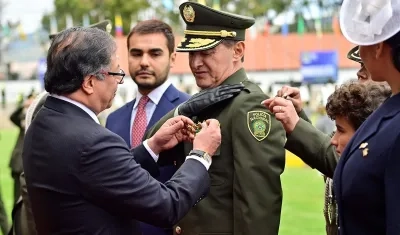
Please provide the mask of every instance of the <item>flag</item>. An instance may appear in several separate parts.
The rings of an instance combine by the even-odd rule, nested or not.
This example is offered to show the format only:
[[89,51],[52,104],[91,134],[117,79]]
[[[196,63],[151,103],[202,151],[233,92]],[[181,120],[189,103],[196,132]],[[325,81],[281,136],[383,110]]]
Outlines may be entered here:
[[321,20],[319,17],[315,19],[314,22],[316,33],[317,37],[320,38],[323,36],[322,29]]
[[303,17],[300,15],[298,16],[297,27],[297,31],[298,35],[304,35],[305,31],[305,25]]
[[54,15],[51,15],[50,18],[50,34],[56,34],[58,31],[57,19],[56,18]]
[[287,14],[285,11],[284,15],[284,19],[283,19],[284,21],[281,27],[281,32],[283,36],[287,36],[289,33],[289,26],[287,22]]
[[26,40],[26,36],[27,37],[21,23],[19,23],[17,27],[17,31],[20,39],[22,40]]
[[174,7],[174,5],[173,0],[163,0],[162,3],[165,9],[169,11],[173,11]]
[[264,30],[264,36],[268,36],[270,32],[270,25],[268,17],[266,15],[265,19]]
[[197,1],[199,4],[206,5],[206,1],[204,0],[199,0]]
[[135,16],[134,14],[131,14],[131,18],[130,29],[131,29],[136,25],[136,21]]
[[255,25],[252,25],[249,29],[250,39],[253,40],[257,38],[257,29]]
[[66,16],[66,26],[67,30],[68,28],[72,28],[73,26],[73,20],[72,15],[68,13]]
[[337,35],[341,34],[341,31],[339,21],[338,16],[335,14],[332,19],[332,29],[333,33]]
[[123,29],[122,18],[120,14],[116,14],[115,17],[115,35],[118,36],[123,36]]
[[83,27],[88,27],[90,24],[90,19],[88,14],[84,14],[83,17]]
[[213,0],[213,7],[212,8],[216,10],[220,10],[221,8],[220,4],[220,0]]
[[10,36],[10,32],[11,32],[10,28],[8,24],[5,24],[2,28],[2,34],[6,37]]

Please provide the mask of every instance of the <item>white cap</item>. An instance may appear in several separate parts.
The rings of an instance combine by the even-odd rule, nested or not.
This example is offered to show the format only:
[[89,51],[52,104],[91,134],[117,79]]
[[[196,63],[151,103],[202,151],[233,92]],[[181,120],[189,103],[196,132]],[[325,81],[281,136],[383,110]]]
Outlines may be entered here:
[[341,7],[340,14],[340,26],[344,36],[352,43],[359,45],[373,45],[385,41],[400,31],[400,0],[344,0]]

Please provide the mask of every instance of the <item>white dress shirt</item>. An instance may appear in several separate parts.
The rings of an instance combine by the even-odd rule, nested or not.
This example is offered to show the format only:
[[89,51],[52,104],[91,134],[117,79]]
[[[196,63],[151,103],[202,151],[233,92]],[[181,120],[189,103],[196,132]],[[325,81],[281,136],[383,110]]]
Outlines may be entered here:
[[[146,105],[145,108],[147,123],[147,126],[160,100],[165,92],[171,84],[172,83],[168,80],[167,79],[164,83],[156,88],[147,95],[149,97],[149,101]],[[139,102],[143,95],[139,92],[137,92],[136,99],[131,113],[130,128],[130,144],[132,141],[132,129],[133,123],[135,119],[138,107]]]
[[[163,84],[156,88],[147,95],[149,98],[149,102],[146,104],[145,109],[147,121],[147,126],[160,100],[165,92],[172,83],[168,80],[166,80]],[[130,128],[130,142],[132,142],[132,128],[133,124],[137,111],[137,107],[139,103],[139,102],[143,95],[139,92],[137,92],[136,98],[132,111],[131,115]],[[189,156],[185,159],[194,159],[200,161],[206,168],[208,170],[211,164],[204,159],[196,156]],[[144,141],[143,144],[146,146]]]

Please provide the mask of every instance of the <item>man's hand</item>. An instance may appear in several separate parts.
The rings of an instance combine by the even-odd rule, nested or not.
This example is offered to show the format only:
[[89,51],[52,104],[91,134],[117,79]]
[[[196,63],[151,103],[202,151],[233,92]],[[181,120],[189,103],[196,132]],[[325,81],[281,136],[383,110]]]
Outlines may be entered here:
[[185,141],[191,141],[194,139],[194,135],[185,128],[189,125],[194,125],[192,120],[184,116],[178,116],[167,120],[153,136],[147,142],[151,150],[157,155],[161,152],[168,149],[172,148],[180,142]]
[[285,99],[289,100],[292,102],[295,109],[297,113],[301,112],[302,110],[302,102],[299,88],[287,86],[283,86],[277,93],[277,97],[281,97]]
[[263,105],[267,107],[270,111],[274,113],[277,120],[279,120],[282,124],[287,134],[289,134],[293,131],[299,120],[299,117],[296,111],[292,102],[286,99],[279,97],[275,97],[266,100],[262,102]]
[[199,150],[203,151],[207,153],[212,157],[220,145],[221,143],[221,133],[219,121],[215,119],[209,119],[201,124],[202,128],[200,132],[196,134],[196,135],[193,142],[193,149],[195,150]]
[[182,104],[178,107],[178,111],[179,115],[183,115],[190,118],[197,115],[207,108],[213,105],[232,98],[239,94],[244,88],[244,84],[235,84],[231,85],[223,85],[213,88],[203,90],[196,94],[192,96],[189,100]]

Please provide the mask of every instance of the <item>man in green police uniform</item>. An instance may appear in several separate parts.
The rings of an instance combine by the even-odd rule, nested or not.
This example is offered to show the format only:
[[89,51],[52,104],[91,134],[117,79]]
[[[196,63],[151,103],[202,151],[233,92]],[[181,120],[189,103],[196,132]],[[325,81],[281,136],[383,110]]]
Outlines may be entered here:
[[[37,234],[29,200],[28,195],[24,173],[23,171],[20,177],[21,192],[21,196],[18,200],[14,206],[12,213],[12,222],[13,220],[12,228],[9,233],[9,235],[35,235]],[[42,92],[44,93],[39,94],[31,105],[28,109],[26,116],[26,127],[27,129],[31,121],[42,106],[47,96],[47,92]],[[88,27],[101,29],[110,33],[112,27],[110,20],[105,20],[100,22],[93,24]],[[48,35],[51,41],[57,34]]]
[[[267,97],[257,85],[249,81],[243,68],[243,60],[245,52],[245,30],[255,24],[253,18],[223,12],[192,2],[187,2],[180,5],[180,13],[186,24],[185,37],[177,48],[177,52],[189,52],[189,65],[196,80],[197,86],[204,90],[227,84],[238,84],[242,83],[245,87],[241,93],[232,99],[216,104],[192,118],[197,122],[201,122],[210,118],[215,118],[221,122],[222,143],[219,149],[212,159],[212,164],[209,170],[211,181],[211,187],[208,196],[196,205],[174,228],[174,234],[198,235],[203,234],[260,235],[273,235],[278,234],[281,213],[282,195],[280,176],[284,169],[285,161],[285,132],[281,125],[274,117],[260,102]],[[174,154],[169,153],[159,158],[159,164],[166,160],[167,156],[174,156],[174,159],[167,159],[181,165],[191,148],[191,143],[185,143],[173,149]],[[160,120],[147,134],[145,138],[153,135],[167,119],[179,113],[179,106]]]

